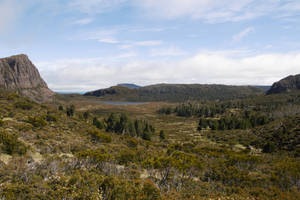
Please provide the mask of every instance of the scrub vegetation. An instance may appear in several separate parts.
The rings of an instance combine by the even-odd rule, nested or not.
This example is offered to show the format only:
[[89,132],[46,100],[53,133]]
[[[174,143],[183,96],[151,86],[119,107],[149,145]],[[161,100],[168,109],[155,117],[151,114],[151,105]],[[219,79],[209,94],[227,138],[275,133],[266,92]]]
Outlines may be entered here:
[[54,104],[37,104],[15,94],[0,92],[0,199],[65,199],[69,200],[82,199],[157,200],[169,199],[278,199],[297,200],[300,195],[300,93],[267,95],[222,101],[192,101],[181,103],[158,102],[139,105],[114,106],[92,101],[90,97],[58,95]]

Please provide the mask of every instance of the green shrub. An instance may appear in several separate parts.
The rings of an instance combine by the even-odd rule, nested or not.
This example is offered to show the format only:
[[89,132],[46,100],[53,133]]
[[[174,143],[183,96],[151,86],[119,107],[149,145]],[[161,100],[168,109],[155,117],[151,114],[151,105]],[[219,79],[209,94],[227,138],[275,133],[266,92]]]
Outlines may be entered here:
[[160,140],[165,140],[165,134],[163,130],[161,130],[159,134]]
[[29,102],[25,101],[20,101],[18,102],[17,102],[14,104],[15,108],[19,108],[25,110],[31,110],[33,108],[33,104]]
[[73,105],[70,106],[66,108],[66,113],[68,117],[73,117],[75,113],[75,106]]
[[110,143],[112,140],[111,135],[107,134],[108,133],[103,133],[96,129],[92,129],[88,131],[88,133],[92,138],[94,141],[99,142],[106,143]]
[[31,124],[35,127],[37,128],[40,127],[40,128],[46,126],[47,124],[47,123],[44,119],[43,117],[39,116],[35,116],[33,117],[29,116],[27,121],[26,122]]
[[297,160],[289,159],[285,159],[287,160],[282,161],[275,165],[275,170],[273,174],[272,175],[272,181],[276,184],[283,190],[288,190],[293,187],[298,187],[299,190],[300,176],[300,162]]
[[88,163],[88,165],[91,164],[95,165],[95,168],[101,170],[103,169],[104,165],[104,163],[110,160],[111,160],[111,155],[106,153],[104,149],[98,149],[96,150],[89,150],[80,152],[76,154],[76,157],[80,159],[85,159]]
[[7,95],[7,100],[12,100],[16,99],[20,97],[18,94],[14,93],[11,93]]
[[46,118],[46,121],[51,122],[56,122],[57,121],[57,117],[55,115],[51,114],[47,114],[45,118]]
[[33,128],[32,124],[24,123],[20,124],[18,124],[14,127],[18,128],[16,129],[23,132],[26,132],[32,129]]
[[58,109],[59,111],[63,111],[64,109],[65,108],[61,105],[59,105]]
[[127,146],[131,148],[136,148],[138,145],[138,141],[134,138],[128,138],[127,141]]
[[119,164],[124,165],[126,165],[131,162],[134,162],[136,157],[136,153],[133,151],[129,149],[125,149],[123,150],[118,154],[116,158],[119,163]]
[[17,136],[14,134],[10,134],[4,131],[1,131],[0,134],[0,147],[3,152],[11,155],[14,154],[18,154],[22,155],[26,153],[27,149],[27,148],[23,142],[19,141]]
[[92,122],[94,126],[95,126],[99,129],[103,129],[105,127],[103,121],[99,120],[95,117],[93,118],[93,122]]
[[106,199],[110,200],[115,199],[126,200],[124,199],[146,200],[160,200],[161,198],[160,192],[152,182],[148,180],[144,181],[134,180],[123,179],[114,177],[106,177],[100,186],[100,190],[103,191],[102,194],[102,199]]
[[272,153],[276,151],[276,145],[272,142],[267,142],[263,147],[263,152],[266,153]]

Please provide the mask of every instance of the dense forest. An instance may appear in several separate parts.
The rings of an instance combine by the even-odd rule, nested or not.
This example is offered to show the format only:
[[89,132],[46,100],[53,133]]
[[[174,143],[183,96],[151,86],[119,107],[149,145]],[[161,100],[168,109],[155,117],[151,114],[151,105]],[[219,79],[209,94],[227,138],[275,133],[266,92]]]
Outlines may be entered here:
[[96,90],[96,91],[86,93],[85,96],[94,96],[99,97],[104,100],[121,101],[141,101],[139,102],[157,101],[180,102],[198,100],[222,100],[247,97],[262,94],[264,90],[256,87],[246,86],[238,86],[216,85],[184,84],[160,84],[156,85],[152,85],[138,88],[133,88],[118,86],[111,87],[107,89]]

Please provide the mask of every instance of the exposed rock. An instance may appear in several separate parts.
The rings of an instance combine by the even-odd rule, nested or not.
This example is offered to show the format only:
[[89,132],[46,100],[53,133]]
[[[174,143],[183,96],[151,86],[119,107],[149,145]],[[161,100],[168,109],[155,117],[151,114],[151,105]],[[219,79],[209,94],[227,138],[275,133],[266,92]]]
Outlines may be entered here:
[[0,86],[1,90],[12,91],[38,102],[45,102],[52,101],[54,96],[54,92],[49,89],[46,83],[41,77],[38,70],[32,63],[26,55],[20,54],[22,55],[18,55],[0,59]]
[[274,83],[272,86],[267,92],[268,96],[269,94],[284,93],[285,93],[297,90],[300,90],[300,74],[293,76],[292,75],[285,78],[279,81]]

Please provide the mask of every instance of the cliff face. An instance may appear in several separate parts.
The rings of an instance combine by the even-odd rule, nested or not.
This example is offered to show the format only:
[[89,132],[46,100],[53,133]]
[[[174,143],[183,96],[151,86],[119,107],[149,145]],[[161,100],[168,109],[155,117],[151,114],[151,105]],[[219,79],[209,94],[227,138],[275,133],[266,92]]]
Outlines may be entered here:
[[295,90],[300,90],[300,74],[293,76],[289,76],[279,81],[274,83],[271,88],[267,91],[267,94],[269,94],[284,93],[289,92]]
[[53,100],[54,93],[50,90],[45,82],[41,77],[38,70],[32,63],[27,56],[22,54],[23,55],[18,55],[0,59],[0,89],[15,92],[21,95],[29,98],[35,101],[40,102],[47,102]]

